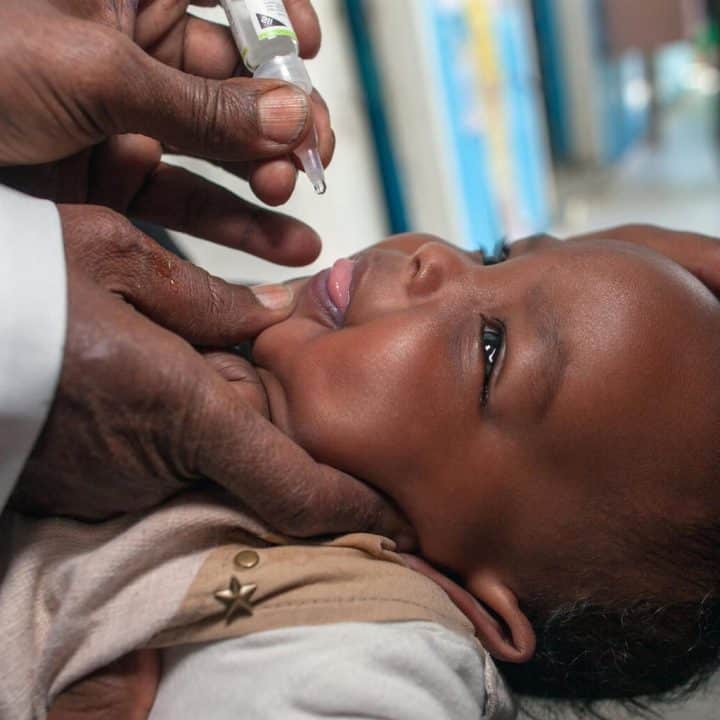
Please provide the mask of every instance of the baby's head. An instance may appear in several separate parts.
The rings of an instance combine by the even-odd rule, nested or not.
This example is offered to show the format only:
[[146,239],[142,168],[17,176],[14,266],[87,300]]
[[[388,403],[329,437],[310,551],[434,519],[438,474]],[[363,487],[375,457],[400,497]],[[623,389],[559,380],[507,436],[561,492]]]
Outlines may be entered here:
[[505,262],[486,266],[481,255],[462,252],[430,236],[409,235],[393,238],[303,283],[297,308],[288,320],[264,331],[254,345],[254,358],[268,394],[272,419],[319,460],[365,480],[392,497],[416,527],[422,556],[459,580],[483,605],[478,630],[481,641],[502,664],[514,689],[534,695],[591,699],[655,694],[689,682],[716,661],[720,642],[720,302],[680,266],[646,249],[613,240],[558,241],[542,237],[515,244]]

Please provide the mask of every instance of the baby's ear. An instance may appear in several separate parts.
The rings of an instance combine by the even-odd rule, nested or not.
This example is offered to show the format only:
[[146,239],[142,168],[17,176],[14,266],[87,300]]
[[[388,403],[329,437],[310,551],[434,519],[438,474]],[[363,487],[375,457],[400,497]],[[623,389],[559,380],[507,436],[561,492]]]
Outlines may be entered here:
[[581,236],[576,239],[612,239],[646,247],[678,263],[705,284],[720,299],[720,239],[695,233],[671,230],[649,225],[626,225]]
[[535,653],[536,638],[532,625],[520,607],[515,593],[501,580],[491,572],[483,571],[469,577],[468,588],[477,601],[477,609],[472,618],[478,638],[487,651],[496,659],[504,662],[521,663],[528,662]]
[[535,650],[535,635],[531,625],[520,609],[512,591],[489,575],[473,575],[468,585],[470,592],[417,556],[402,554],[403,559],[408,567],[427,576],[441,586],[455,604],[465,615],[474,626],[476,635],[485,649],[496,659],[506,662],[522,663],[531,660]]

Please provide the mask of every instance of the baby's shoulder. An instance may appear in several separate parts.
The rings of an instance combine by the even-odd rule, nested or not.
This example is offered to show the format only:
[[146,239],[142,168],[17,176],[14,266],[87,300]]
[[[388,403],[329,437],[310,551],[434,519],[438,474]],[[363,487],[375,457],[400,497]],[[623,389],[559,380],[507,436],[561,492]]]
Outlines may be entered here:
[[153,643],[159,646],[191,641],[195,642],[237,637],[278,628],[348,622],[433,622],[474,642],[473,626],[436,583],[406,566],[389,539],[369,534],[351,534],[323,542],[279,544],[236,542],[219,545],[207,554],[187,591],[174,619]]

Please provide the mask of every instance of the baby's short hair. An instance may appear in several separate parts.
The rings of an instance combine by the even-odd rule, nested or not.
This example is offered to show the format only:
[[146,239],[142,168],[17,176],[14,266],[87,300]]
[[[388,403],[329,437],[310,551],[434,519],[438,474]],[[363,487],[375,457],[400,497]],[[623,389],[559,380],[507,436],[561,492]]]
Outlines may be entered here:
[[[708,391],[708,401],[714,404],[714,422],[708,433],[712,445],[696,467],[704,468],[699,478],[685,478],[686,468],[669,469],[689,488],[708,488],[708,498],[694,498],[701,508],[701,518],[688,523],[669,516],[650,529],[640,523],[626,533],[619,530],[614,564],[597,572],[596,591],[569,603],[556,592],[539,592],[520,601],[537,635],[536,655],[527,664],[499,664],[511,687],[520,695],[541,699],[569,701],[578,713],[598,717],[597,702],[617,699],[638,708],[652,702],[680,700],[704,684],[720,667],[720,442],[712,441],[720,436],[720,394]],[[634,594],[626,588],[637,587],[630,578],[643,577],[645,590]],[[720,350],[716,350],[716,366],[720,368]],[[653,479],[662,486],[663,478],[657,477]]]
[[534,627],[537,637],[537,650],[532,660],[524,664],[500,664],[504,675],[515,692],[535,698],[570,701],[579,715],[588,711],[595,716],[594,705],[602,700],[623,700],[637,707],[651,701],[680,699],[700,687],[720,666],[720,518],[701,525],[670,529],[665,540],[647,548],[646,558],[653,574],[661,573],[666,581],[674,581],[691,600],[665,602],[659,597],[647,597],[614,602],[596,601],[589,597],[583,600],[554,606],[541,597],[526,601],[523,608]]

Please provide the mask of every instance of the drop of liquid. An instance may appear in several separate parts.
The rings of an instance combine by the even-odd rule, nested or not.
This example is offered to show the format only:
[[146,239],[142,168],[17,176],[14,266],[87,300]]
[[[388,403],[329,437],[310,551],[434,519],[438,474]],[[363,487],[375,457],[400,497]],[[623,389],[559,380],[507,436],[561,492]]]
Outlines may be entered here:
[[327,188],[326,184],[324,180],[320,180],[314,183],[313,182],[313,187],[317,195],[325,195]]

